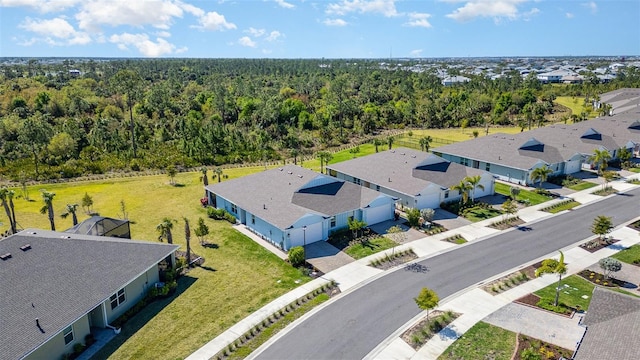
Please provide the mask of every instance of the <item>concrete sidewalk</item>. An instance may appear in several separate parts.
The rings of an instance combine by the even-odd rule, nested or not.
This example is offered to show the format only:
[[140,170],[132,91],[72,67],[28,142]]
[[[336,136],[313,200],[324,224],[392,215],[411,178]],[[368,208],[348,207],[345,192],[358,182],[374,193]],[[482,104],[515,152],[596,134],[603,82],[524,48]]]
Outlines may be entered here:
[[[347,264],[280,297],[245,318],[206,344],[187,358],[189,360],[208,360],[242,335],[277,311],[329,281],[336,281],[342,293],[354,289],[384,275],[384,271],[368,266],[373,260],[385,257],[395,251],[412,249],[420,259],[436,255],[459,246],[441,240],[454,235],[461,235],[468,241],[478,241],[489,237],[501,231],[487,227],[500,219],[493,218],[467,225],[435,235],[422,238]],[[554,282],[554,277],[548,276],[536,279],[496,296],[492,296],[479,289],[469,289],[441,301],[441,306],[464,314],[446,329],[447,336],[442,337],[436,336],[417,353],[396,335],[389,338],[371,353],[369,357],[383,359],[406,358],[427,359],[436,358],[454,341],[478,321],[515,299]],[[565,253],[570,270],[576,272],[598,261],[600,257],[606,257],[608,249],[603,249],[591,256],[583,255],[584,250],[578,249],[579,254],[573,254],[571,250]],[[565,199],[555,199],[545,203],[520,209],[517,215],[528,224],[554,215],[540,210]],[[605,198],[590,193],[600,188],[596,187],[569,195],[582,205]],[[283,259],[287,255],[266,241],[257,237],[241,225],[235,228],[244,233]],[[614,181],[609,184],[620,192],[637,186],[620,181]],[[399,334],[414,323],[410,322],[403,328],[398,330]],[[640,179],[640,174],[634,174],[633,178]],[[633,240],[640,241],[636,232]],[[478,296],[464,296],[468,293]],[[516,231],[512,229],[505,231]]]
[[[445,311],[449,310],[463,314],[428,342],[417,352],[400,338],[400,334],[425,317],[423,312],[387,339],[366,358],[371,359],[437,359],[458,338],[478,322],[508,306],[516,299],[547,286],[553,284],[558,280],[556,276],[544,276],[530,281],[494,296],[481,289],[478,285],[442,300],[438,309]],[[510,326],[512,331],[519,331],[536,338],[574,350],[584,331],[583,327],[578,325],[578,319],[570,321],[558,316],[557,324],[550,318],[543,322],[544,316],[549,314],[539,310],[530,309],[541,313],[535,316],[529,315],[522,324],[512,322]],[[609,247],[590,253],[578,247],[573,247],[564,251],[565,261],[568,265],[567,276],[574,274],[596,263],[602,258],[610,256],[624,248],[640,242],[639,233],[625,226],[621,226],[610,234],[621,241]],[[522,268],[520,267],[488,279],[485,283],[492,281]],[[543,257],[558,257],[557,253]],[[543,258],[535,260],[533,264]],[[576,324],[572,328],[571,323]]]

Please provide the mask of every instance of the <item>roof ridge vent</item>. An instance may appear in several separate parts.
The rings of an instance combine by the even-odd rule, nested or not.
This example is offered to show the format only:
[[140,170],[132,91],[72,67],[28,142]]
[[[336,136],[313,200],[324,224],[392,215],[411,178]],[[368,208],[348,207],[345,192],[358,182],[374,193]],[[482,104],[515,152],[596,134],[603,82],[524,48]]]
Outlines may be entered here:
[[27,251],[33,248],[31,246],[30,244],[26,244],[20,247],[21,250],[26,252]]
[[288,171],[287,173],[291,175],[292,173],[292,171]]
[[299,175],[301,174],[297,175],[299,178],[303,178],[303,175]]
[[6,253],[2,255],[0,255],[0,259],[4,261],[8,260],[8,259],[12,258],[12,255],[10,253]]

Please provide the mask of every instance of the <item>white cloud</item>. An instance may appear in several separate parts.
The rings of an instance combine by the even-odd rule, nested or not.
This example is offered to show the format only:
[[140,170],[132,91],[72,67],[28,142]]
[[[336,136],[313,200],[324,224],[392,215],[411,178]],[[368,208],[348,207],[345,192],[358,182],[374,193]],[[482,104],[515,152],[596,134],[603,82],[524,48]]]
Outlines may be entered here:
[[278,5],[284,8],[290,9],[295,7],[296,6],[292,4],[287,2],[284,0],[274,0]]
[[197,17],[201,17],[205,14],[204,10],[190,4],[187,4],[177,0],[176,4],[182,9],[188,13],[189,13]]
[[[514,21],[519,15],[517,6],[527,0],[497,0],[493,1],[489,0],[473,0],[465,2],[464,6],[458,8],[446,16],[455,20],[465,22],[477,17],[492,17],[497,20],[501,18],[507,18]],[[448,2],[462,2],[457,0],[452,0]]]
[[422,55],[423,51],[423,49],[417,49],[410,51],[410,56],[415,57],[420,57]]
[[378,13],[387,17],[391,17],[399,15],[395,6],[395,0],[343,0],[340,2],[327,5],[326,12],[327,14],[338,15],[342,16],[352,12],[361,13]]
[[210,30],[214,31],[221,30],[221,31],[226,30],[236,29],[236,25],[233,23],[227,22],[224,16],[215,12],[209,12],[199,18],[199,26],[194,27],[199,28],[205,30]]
[[533,17],[539,14],[540,12],[541,11],[537,8],[532,8],[532,9],[522,14],[522,18],[526,21],[528,21]]
[[158,31],[160,32],[156,32],[156,36],[162,37],[166,38],[171,37],[171,33],[167,31]]
[[427,19],[431,17],[431,15],[426,13],[414,13],[416,12],[408,14],[409,20],[409,21],[404,24],[404,25],[412,27],[418,27],[431,28],[432,26]]
[[325,19],[322,23],[328,26],[334,26],[339,27],[346,26],[348,23],[342,19],[338,18],[334,19]]
[[265,29],[256,29],[252,27],[248,28],[250,29],[243,31],[255,37],[259,37],[263,36],[266,32]]
[[271,31],[267,37],[266,36],[265,40],[270,42],[275,41],[279,38],[282,37],[284,37],[284,34],[283,34],[278,31],[274,30],[275,31]]
[[79,23],[80,28],[86,30],[99,31],[101,25],[117,26],[124,25],[128,25],[141,27],[145,25],[149,25],[161,29],[168,29],[173,23],[173,19],[177,17],[182,17],[183,13],[183,8],[176,3],[168,0],[142,1],[89,0],[83,4],[80,11],[75,16]]
[[109,41],[117,45],[120,50],[128,50],[130,46],[134,47],[143,55],[147,57],[159,57],[167,54],[178,53],[182,53],[188,49],[185,47],[178,49],[172,44],[161,38],[156,38],[155,42],[149,39],[148,35],[143,33],[139,34],[121,33],[123,34],[115,34],[110,36]]
[[589,9],[592,13],[596,13],[598,9],[597,5],[594,1],[590,1],[590,2],[580,4],[583,6]]
[[70,8],[83,1],[84,0],[0,0],[0,7],[31,7],[43,13],[56,12],[62,11],[68,8]]
[[564,15],[569,19],[570,19],[574,18],[574,14],[569,12],[568,12]]
[[64,19],[58,18],[44,20],[40,19],[32,19],[28,17],[18,26],[23,29],[35,33],[42,37],[32,39],[28,42],[32,43],[40,40],[53,45],[84,45],[91,42],[90,36],[84,32],[78,31],[68,22]]
[[256,47],[256,42],[254,41],[249,37],[247,36],[241,37],[238,41],[239,44],[246,47]]

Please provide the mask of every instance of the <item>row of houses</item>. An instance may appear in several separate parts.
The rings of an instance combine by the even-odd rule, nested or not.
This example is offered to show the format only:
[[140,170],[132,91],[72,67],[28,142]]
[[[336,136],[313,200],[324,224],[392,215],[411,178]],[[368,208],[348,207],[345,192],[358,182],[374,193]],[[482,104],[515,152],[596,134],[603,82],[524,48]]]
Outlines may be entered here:
[[462,194],[449,189],[466,177],[479,176],[480,181],[473,195],[479,197],[494,193],[494,177],[485,171],[469,168],[441,158],[435,155],[410,149],[398,148],[328,166],[326,175],[293,165],[288,165],[226,182],[211,184],[206,187],[209,204],[227,211],[236,216],[239,222],[261,237],[285,251],[293,247],[327,240],[332,232],[348,227],[349,217],[372,225],[393,219],[396,207],[409,208],[438,208],[442,202],[458,200]]
[[601,95],[601,103],[611,104],[613,116],[607,116],[572,124],[556,124],[517,134],[509,134],[499,133],[466,141],[443,146],[436,149],[434,153],[447,160],[477,169],[486,170],[501,180],[526,185],[532,185],[531,173],[537,168],[545,166],[553,171],[552,175],[564,175],[576,173],[593,165],[590,159],[596,149],[608,151],[615,160],[621,148],[626,148],[635,156],[640,156],[640,89],[622,89]]

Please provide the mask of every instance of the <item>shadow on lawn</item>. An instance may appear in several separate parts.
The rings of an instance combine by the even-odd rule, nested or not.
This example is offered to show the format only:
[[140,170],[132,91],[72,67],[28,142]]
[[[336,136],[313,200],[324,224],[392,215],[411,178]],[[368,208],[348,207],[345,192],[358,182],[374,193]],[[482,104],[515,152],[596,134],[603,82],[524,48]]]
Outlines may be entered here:
[[149,304],[137,314],[126,322],[123,326],[120,334],[116,336],[93,356],[90,360],[98,360],[107,359],[132,336],[152,319],[169,304],[178,297],[192,285],[194,284],[197,279],[186,275],[178,279],[178,285],[174,294],[167,298],[157,300]]

